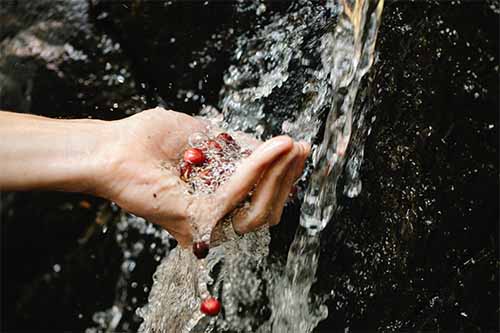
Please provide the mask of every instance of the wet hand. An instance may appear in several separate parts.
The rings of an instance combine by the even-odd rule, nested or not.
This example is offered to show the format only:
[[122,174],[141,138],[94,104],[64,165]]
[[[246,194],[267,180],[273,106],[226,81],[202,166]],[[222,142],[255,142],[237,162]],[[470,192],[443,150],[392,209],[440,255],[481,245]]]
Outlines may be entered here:
[[110,143],[106,153],[109,158],[106,167],[106,176],[100,182],[97,194],[114,201],[124,209],[163,227],[173,235],[182,246],[188,246],[192,241],[193,230],[190,221],[196,221],[195,227],[210,229],[247,197],[248,193],[256,185],[250,206],[246,209],[238,211],[233,220],[233,228],[239,233],[245,233],[256,229],[265,224],[273,225],[279,222],[283,207],[294,182],[301,173],[310,148],[306,143],[296,143],[286,136],[276,137],[262,144],[253,142],[256,148],[248,158],[244,159],[230,179],[212,194],[202,195],[192,195],[187,192],[186,184],[180,180],[177,165],[192,133],[206,131],[208,124],[203,120],[180,113],[157,108],[112,123],[114,142]]

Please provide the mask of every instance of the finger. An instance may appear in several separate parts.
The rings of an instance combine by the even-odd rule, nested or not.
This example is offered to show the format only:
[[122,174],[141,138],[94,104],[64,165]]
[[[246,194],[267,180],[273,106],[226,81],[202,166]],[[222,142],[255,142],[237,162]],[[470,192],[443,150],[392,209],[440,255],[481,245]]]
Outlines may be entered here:
[[214,196],[214,200],[219,208],[217,212],[217,219],[211,223],[216,224],[222,217],[231,211],[246,197],[253,187],[259,180],[268,167],[280,156],[290,151],[293,146],[293,141],[287,136],[281,136],[272,139],[259,146],[248,158],[244,159],[235,172],[227,182],[218,189]]
[[273,163],[273,164],[266,172],[259,182],[253,195],[251,203],[256,210],[259,210],[269,205],[277,195],[283,180],[293,164],[294,159],[301,153],[301,148],[299,144],[294,144],[294,146],[290,152]]
[[274,204],[276,208],[274,209],[269,217],[269,225],[275,225],[280,222],[282,213],[285,205],[288,199],[291,190],[295,182],[298,178],[302,174],[305,163],[310,152],[310,146],[305,143],[300,143],[301,147],[301,151],[299,155],[294,162],[293,168],[291,168],[287,175],[284,179],[281,187],[280,192],[277,196]]
[[310,154],[311,150],[311,145],[304,141],[299,142],[302,146],[302,153],[300,157],[300,163],[298,164],[296,169],[297,173],[295,176],[296,179],[302,175],[305,164]]
[[233,219],[233,227],[236,232],[242,234],[254,230],[267,223],[268,218],[274,208],[272,204],[276,201],[276,197],[280,192],[280,188],[283,180],[290,172],[296,158],[300,152],[300,145],[295,144],[290,152],[273,163],[264,174],[258,184],[255,191],[252,196],[251,202],[249,208],[245,210],[241,210]]

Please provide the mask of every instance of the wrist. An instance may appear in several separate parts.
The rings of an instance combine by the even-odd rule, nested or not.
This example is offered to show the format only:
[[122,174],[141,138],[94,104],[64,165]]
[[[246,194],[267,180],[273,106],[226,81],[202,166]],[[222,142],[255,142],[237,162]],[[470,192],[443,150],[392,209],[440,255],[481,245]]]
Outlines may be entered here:
[[132,153],[133,148],[128,141],[129,129],[125,118],[121,120],[107,121],[97,121],[92,125],[96,127],[94,130],[97,135],[91,143],[92,152],[86,156],[84,165],[88,168],[86,172],[82,170],[82,184],[84,187],[80,191],[110,200],[115,201],[122,189],[123,183],[121,175],[124,168],[127,168],[127,161]]
[[[90,120],[76,120],[75,123],[78,132],[77,136],[83,139],[83,143],[74,153],[67,154],[78,160],[74,162],[78,170],[74,171],[76,175],[75,182],[68,182],[72,188],[66,190],[80,192],[102,197],[108,199],[106,185],[113,173],[113,167],[116,162],[116,154],[113,150],[116,145],[115,141],[117,139],[114,121]],[[73,148],[68,147],[70,151]]]
[[45,125],[50,129],[54,142],[54,148],[47,155],[48,170],[55,175],[46,177],[49,183],[40,187],[52,190],[58,190],[70,192],[80,192],[95,195],[99,195],[102,181],[106,174],[106,155],[105,151],[110,143],[112,136],[110,122],[106,121],[88,119],[68,120],[57,120],[49,119],[50,124]]

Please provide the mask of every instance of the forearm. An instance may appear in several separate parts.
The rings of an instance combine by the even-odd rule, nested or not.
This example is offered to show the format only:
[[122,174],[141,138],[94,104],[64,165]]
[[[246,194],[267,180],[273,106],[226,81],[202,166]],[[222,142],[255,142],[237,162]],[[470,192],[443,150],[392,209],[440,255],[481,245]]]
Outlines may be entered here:
[[53,119],[30,115],[7,112],[0,112],[0,190],[21,190],[42,189],[94,193],[97,182],[103,171],[103,159],[106,142],[110,139],[109,127],[106,122],[95,120],[67,120]]

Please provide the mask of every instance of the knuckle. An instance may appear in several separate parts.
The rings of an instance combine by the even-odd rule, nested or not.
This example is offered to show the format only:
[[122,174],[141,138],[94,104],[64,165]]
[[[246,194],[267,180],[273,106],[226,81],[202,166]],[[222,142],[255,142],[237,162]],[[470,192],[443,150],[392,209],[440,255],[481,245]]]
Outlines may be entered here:
[[250,219],[247,224],[251,226],[252,230],[257,228],[265,224],[269,216],[270,215],[268,210],[256,210],[252,215],[251,221]]
[[243,223],[233,223],[233,228],[236,233],[242,235],[247,233],[251,230],[249,230],[247,225]]

